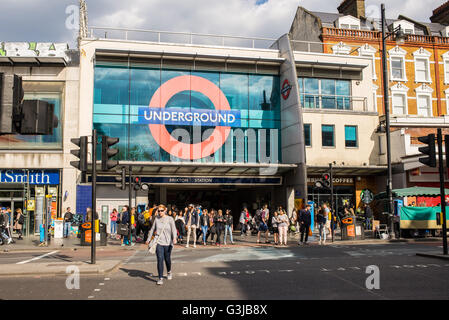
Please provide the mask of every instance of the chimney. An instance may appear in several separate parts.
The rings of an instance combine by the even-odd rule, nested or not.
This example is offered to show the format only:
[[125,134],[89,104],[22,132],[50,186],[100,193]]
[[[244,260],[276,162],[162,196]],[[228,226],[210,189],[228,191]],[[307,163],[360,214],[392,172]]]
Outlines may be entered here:
[[365,1],[363,0],[344,0],[339,6],[337,9],[340,13],[346,15],[350,15],[360,19],[360,17],[365,17]]
[[433,10],[431,18],[430,16],[430,21],[434,23],[439,23],[445,25],[449,25],[449,1],[448,1],[443,4],[434,10]]

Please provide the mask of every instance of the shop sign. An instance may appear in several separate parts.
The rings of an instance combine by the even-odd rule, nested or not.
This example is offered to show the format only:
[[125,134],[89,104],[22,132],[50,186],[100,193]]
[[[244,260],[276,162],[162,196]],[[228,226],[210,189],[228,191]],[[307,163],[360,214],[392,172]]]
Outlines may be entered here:
[[360,197],[362,202],[366,204],[368,204],[372,202],[374,198],[374,196],[373,192],[368,189],[365,189],[361,191]]
[[[333,184],[354,184],[354,179],[351,177],[334,177],[332,180]],[[307,179],[307,183],[312,184],[313,184],[316,182],[321,180],[321,178],[317,177],[308,177]]]
[[[59,185],[59,172],[55,171],[35,170],[29,170],[29,177],[30,179],[29,184],[36,185]],[[27,172],[22,170],[14,170],[2,169],[0,172],[0,183],[27,183]]]
[[35,209],[35,200],[28,200],[27,203],[26,208],[27,206],[27,211],[34,211]]

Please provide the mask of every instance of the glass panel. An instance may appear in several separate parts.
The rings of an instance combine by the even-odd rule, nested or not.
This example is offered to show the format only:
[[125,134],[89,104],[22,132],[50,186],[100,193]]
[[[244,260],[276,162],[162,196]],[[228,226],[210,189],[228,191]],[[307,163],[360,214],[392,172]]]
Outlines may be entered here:
[[336,81],[334,80],[323,79],[321,82],[322,105],[322,108],[327,109],[335,109],[336,107],[336,101],[335,97],[336,89]]
[[304,124],[304,135],[305,145],[307,146],[311,146],[311,125],[309,124]]
[[393,94],[392,100],[393,110],[393,114],[404,114],[405,106],[405,99],[404,95],[397,94]]
[[346,80],[337,80],[336,83],[336,95],[338,96],[337,101],[337,109],[342,109],[347,110],[351,109],[351,100],[350,98],[351,94],[350,81]]
[[402,62],[402,58],[401,58],[396,57],[391,59],[392,69],[392,77],[396,79],[402,79],[403,77]]
[[329,147],[333,147],[334,145],[334,126],[332,125],[322,125],[322,146]]
[[357,127],[355,126],[345,126],[345,146],[348,147],[357,147]]
[[305,96],[304,107],[307,108],[319,108],[319,79],[305,78],[304,81],[304,86]]

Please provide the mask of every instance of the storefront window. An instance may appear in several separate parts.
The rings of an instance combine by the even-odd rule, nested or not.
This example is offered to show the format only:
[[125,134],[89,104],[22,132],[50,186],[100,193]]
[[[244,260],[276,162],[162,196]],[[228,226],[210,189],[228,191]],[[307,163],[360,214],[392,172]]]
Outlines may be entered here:
[[[280,132],[275,134],[271,131],[280,131],[280,99],[279,76],[269,75],[162,69],[110,65],[105,64],[95,66],[94,113],[94,126],[100,135],[104,134],[121,138],[118,147],[120,151],[115,159],[137,161],[177,161],[226,162],[258,162],[267,160],[259,152],[265,150],[267,155],[276,153],[276,159],[280,160]],[[211,152],[206,144],[200,146],[200,157],[185,159],[166,147],[175,141],[191,145],[199,135],[201,143],[206,140],[217,141],[218,147]],[[217,119],[221,121],[231,121],[230,132],[227,137],[222,135],[211,137],[217,129]],[[192,120],[195,113],[200,119]],[[225,109],[228,102],[230,110]],[[264,136],[262,129],[268,131]],[[182,134],[188,134],[187,140]],[[261,149],[261,142],[266,146]],[[222,141],[216,138],[224,137]],[[220,126],[227,126],[222,122]]]

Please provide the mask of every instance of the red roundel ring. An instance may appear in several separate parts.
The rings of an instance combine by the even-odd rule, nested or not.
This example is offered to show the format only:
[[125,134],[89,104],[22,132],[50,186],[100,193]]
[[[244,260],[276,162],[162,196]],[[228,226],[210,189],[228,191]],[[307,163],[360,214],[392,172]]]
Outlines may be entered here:
[[[163,124],[149,124],[150,131],[157,144],[167,152],[177,157],[188,160],[194,160],[203,158],[214,153],[222,147],[230,133],[230,127],[226,126],[216,126],[212,134],[205,140],[199,143],[189,144],[174,139]],[[229,103],[223,92],[212,82],[204,78],[191,75],[179,76],[169,80],[160,86],[151,99],[149,106],[151,108],[164,108],[169,100],[176,94],[183,91],[196,91],[201,93],[208,97],[213,104],[216,110],[231,110]]]

